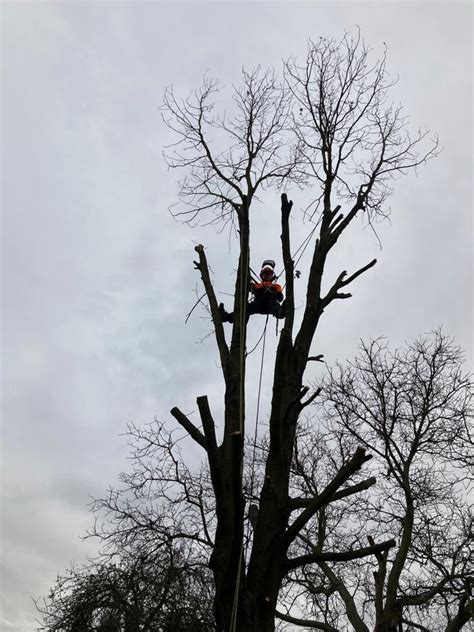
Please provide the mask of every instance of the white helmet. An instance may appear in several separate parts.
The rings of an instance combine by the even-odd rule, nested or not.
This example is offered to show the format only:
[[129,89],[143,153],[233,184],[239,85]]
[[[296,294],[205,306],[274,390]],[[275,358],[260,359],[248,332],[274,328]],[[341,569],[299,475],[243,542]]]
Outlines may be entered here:
[[272,280],[276,278],[275,271],[274,273],[275,262],[272,260],[264,260],[261,267],[260,276],[262,278],[265,272],[270,272],[272,276]]

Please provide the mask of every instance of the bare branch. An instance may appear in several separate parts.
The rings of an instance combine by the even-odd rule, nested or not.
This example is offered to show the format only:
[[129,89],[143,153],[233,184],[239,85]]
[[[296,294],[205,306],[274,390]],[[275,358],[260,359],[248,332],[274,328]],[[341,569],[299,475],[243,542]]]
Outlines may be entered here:
[[293,202],[288,200],[286,193],[281,194],[281,212],[282,232],[281,236],[283,260],[285,269],[286,305],[286,310],[285,327],[291,332],[293,328],[294,314],[294,263],[291,255],[290,240],[289,218],[293,204]]
[[207,446],[206,441],[204,436],[201,432],[178,407],[173,407],[170,412],[170,413],[197,443],[207,450]]
[[322,630],[326,632],[338,632],[338,630],[332,626],[325,623],[312,620],[298,618],[282,612],[276,609],[275,613],[276,617],[283,621],[308,628]]
[[195,262],[196,267],[199,269],[208,300],[214,324],[216,339],[220,357],[222,370],[226,380],[227,378],[227,369],[226,369],[229,352],[225,339],[224,331],[218,307],[217,299],[215,295],[214,288],[210,279],[210,274],[203,245],[196,245],[195,250],[199,256],[199,263]]
[[185,318],[185,323],[187,323],[195,308],[200,304],[202,300],[206,295],[205,292],[204,294],[200,296],[194,305],[188,313]]
[[322,300],[324,308],[335,299],[342,298],[347,298],[351,297],[351,294],[343,293],[339,292],[339,289],[347,285],[359,276],[372,267],[376,264],[377,260],[374,259],[346,279],[347,272],[343,271],[339,276],[327,294]]
[[[300,66],[292,59],[285,64],[286,79],[290,90],[299,107],[299,117],[295,117],[295,131],[301,146],[301,154],[305,162],[303,168],[307,178],[315,178],[320,182],[325,213],[330,206],[331,197],[335,196],[359,210],[364,207],[371,215],[385,216],[384,203],[391,191],[390,184],[394,177],[416,167],[438,154],[438,146],[436,138],[428,149],[422,149],[428,133],[420,132],[412,139],[407,132],[407,119],[402,114],[401,108],[387,103],[388,93],[394,82],[388,78],[385,55],[378,61],[370,62],[370,52],[359,36],[354,39],[345,34],[341,41],[323,38],[318,42],[309,42],[306,64]],[[346,218],[345,226],[355,215],[351,212]],[[332,229],[343,219],[339,215]]]
[[312,553],[294,558],[288,560],[287,565],[288,570],[293,570],[301,566],[308,564],[323,562],[345,562],[370,556],[375,555],[394,547],[397,543],[393,538],[384,542],[370,546],[357,549],[339,552],[338,551],[319,553]]
[[285,539],[289,544],[295,539],[299,532],[319,509],[329,502],[333,495],[355,472],[361,468],[363,464],[372,457],[366,454],[364,448],[358,448],[351,459],[341,468],[334,478],[326,487],[317,498],[315,498],[312,502],[294,521],[288,528],[285,535]]
[[[330,498],[329,502],[332,503],[370,488],[376,483],[376,479],[372,477],[359,483],[338,491]],[[292,498],[290,501],[290,510],[292,511],[308,507],[313,502],[317,499],[313,498]]]
[[250,72],[242,71],[242,85],[233,87],[233,111],[229,117],[216,115],[214,111],[214,101],[220,90],[217,80],[205,77],[202,87],[194,95],[182,100],[176,99],[172,87],[166,90],[162,109],[164,122],[176,136],[177,142],[168,148],[165,156],[171,168],[187,168],[187,174],[180,184],[180,196],[183,206],[175,215],[192,224],[197,221],[204,212],[212,212],[211,223],[232,221],[232,215],[239,214],[246,199],[249,203],[258,189],[275,184],[279,186],[288,179],[301,180],[295,169],[300,159],[298,151],[291,139],[290,95],[285,87],[278,82],[273,71],[257,68]]

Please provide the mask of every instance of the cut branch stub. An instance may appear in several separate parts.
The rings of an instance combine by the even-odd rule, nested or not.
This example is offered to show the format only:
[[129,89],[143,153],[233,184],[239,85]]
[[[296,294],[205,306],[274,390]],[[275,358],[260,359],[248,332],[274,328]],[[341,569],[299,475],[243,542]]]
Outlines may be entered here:
[[286,193],[282,193],[281,196],[281,207],[282,213],[288,214],[289,215],[291,211],[293,205],[293,201],[292,200],[288,200],[288,198]]
[[202,433],[189,419],[178,407],[173,407],[170,412],[170,413],[197,443],[207,450],[207,446],[205,437]]
[[200,414],[206,441],[210,450],[216,451],[217,447],[217,442],[215,432],[215,423],[211,413],[207,396],[203,396],[197,397],[197,403]]
[[227,361],[229,354],[229,350],[226,341],[221,317],[219,311],[217,300],[211,280],[204,247],[202,244],[197,244],[194,249],[199,254],[199,262],[194,262],[197,269],[201,272],[201,277],[208,300],[211,313],[215,329],[215,335],[220,357],[224,378],[227,382]]

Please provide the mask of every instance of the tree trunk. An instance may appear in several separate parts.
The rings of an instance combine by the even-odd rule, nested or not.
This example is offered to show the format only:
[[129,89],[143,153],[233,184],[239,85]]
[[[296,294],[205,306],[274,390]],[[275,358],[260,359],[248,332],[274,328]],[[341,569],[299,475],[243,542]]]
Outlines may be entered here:
[[232,331],[232,338],[224,373],[226,377],[224,434],[222,443],[213,455],[208,452],[212,480],[216,501],[217,525],[213,552],[209,565],[213,571],[216,591],[214,603],[217,631],[244,630],[240,625],[243,580],[245,576],[245,568],[243,556],[245,502],[242,485],[243,457],[245,429],[245,366],[246,312],[249,278],[248,280],[249,241],[248,205],[242,205],[239,216],[240,238],[240,256],[235,289],[234,320]]
[[266,465],[264,481],[260,497],[258,519],[255,527],[252,551],[248,567],[247,588],[249,593],[248,620],[249,627],[245,629],[257,632],[273,632],[275,628],[275,615],[279,590],[286,568],[288,543],[286,536],[290,515],[289,504],[289,482],[297,420],[302,409],[301,402],[302,382],[312,338],[321,314],[319,294],[320,282],[326,253],[324,249],[320,251],[317,261],[319,265],[313,265],[313,296],[310,302],[311,324],[305,331],[302,343],[292,341],[294,304],[293,291],[293,263],[290,252],[288,220],[292,204],[282,195],[282,247],[285,264],[288,314],[279,341],[275,363],[270,420],[270,442]]

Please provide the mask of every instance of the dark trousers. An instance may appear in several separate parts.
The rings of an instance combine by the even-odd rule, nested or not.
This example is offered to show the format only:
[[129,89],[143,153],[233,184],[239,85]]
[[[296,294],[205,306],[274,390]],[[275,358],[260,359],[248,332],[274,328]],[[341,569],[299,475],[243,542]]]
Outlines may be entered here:
[[[267,299],[255,299],[249,302],[248,302],[246,311],[247,321],[252,314],[272,315],[281,319],[285,317],[284,308],[284,304],[280,304],[277,300],[265,298]],[[221,314],[223,322],[233,323],[234,317],[234,313],[229,313],[224,310],[222,305]]]
[[282,305],[278,301],[265,299],[263,300],[254,299],[248,303],[247,308],[247,317],[253,314],[273,315],[277,318],[284,318],[284,315],[282,313]]

